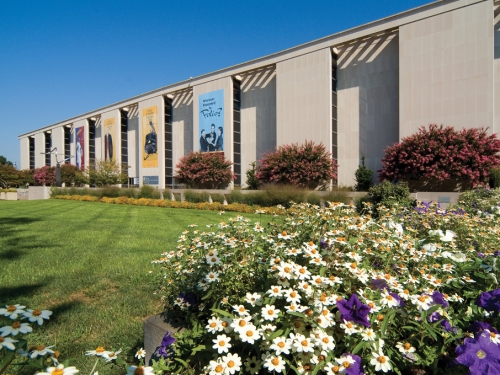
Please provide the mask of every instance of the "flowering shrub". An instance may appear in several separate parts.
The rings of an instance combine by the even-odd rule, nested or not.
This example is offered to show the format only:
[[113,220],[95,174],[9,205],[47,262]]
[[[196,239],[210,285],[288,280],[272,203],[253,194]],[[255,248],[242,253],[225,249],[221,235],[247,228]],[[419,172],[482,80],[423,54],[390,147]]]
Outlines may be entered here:
[[488,135],[484,129],[465,129],[458,131],[451,127],[438,126],[432,123],[427,130],[425,127],[420,128],[417,134],[404,138],[401,142],[387,148],[382,161],[383,166],[379,173],[379,180],[407,180],[434,179],[438,181],[453,179],[469,179],[472,184],[488,183],[491,169],[500,165],[500,141],[495,134]]
[[231,170],[232,163],[224,158],[224,154],[219,152],[208,153],[192,152],[189,155],[182,157],[176,167],[177,169],[175,178],[178,183],[185,184],[190,187],[196,188],[217,189],[223,189],[236,178]]
[[193,225],[180,236],[176,249],[169,249],[152,262],[158,266],[156,277],[157,291],[171,317],[183,320],[184,330],[176,334],[172,347],[174,353],[164,362],[164,369],[169,372],[224,374],[250,373],[349,374],[392,372],[399,374],[464,373],[468,368],[472,374],[500,373],[500,338],[499,334],[500,290],[498,286],[497,246],[500,229],[500,215],[476,216],[459,211],[445,211],[437,209],[401,210],[379,208],[380,218],[375,220],[371,214],[358,216],[352,207],[342,204],[333,204],[325,208],[303,204],[290,207],[287,216],[278,217],[269,223],[251,222],[243,217],[202,228]]
[[473,190],[462,193],[459,197],[459,202],[461,206],[470,213],[480,215],[484,214],[487,215],[491,213],[496,214],[500,214],[500,188],[495,189],[491,189],[480,187]]
[[33,177],[36,183],[40,185],[51,186],[55,185],[56,181],[56,172],[55,167],[43,166],[42,168],[36,169],[33,175]]
[[337,178],[337,166],[330,152],[327,152],[323,144],[318,145],[311,141],[306,141],[303,145],[293,144],[280,146],[273,152],[266,153],[260,161],[255,177],[259,183],[267,183],[290,184],[306,188],[313,189],[326,185],[333,179]]

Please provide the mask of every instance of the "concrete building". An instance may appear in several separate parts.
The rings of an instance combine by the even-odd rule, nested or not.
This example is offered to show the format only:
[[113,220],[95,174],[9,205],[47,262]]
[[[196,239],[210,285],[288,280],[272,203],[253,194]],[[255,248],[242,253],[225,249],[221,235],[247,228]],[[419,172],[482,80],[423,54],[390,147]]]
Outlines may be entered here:
[[19,136],[22,169],[56,164],[55,156],[40,154],[56,146],[61,154],[77,156],[76,164],[83,168],[100,159],[111,158],[129,165],[131,182],[152,184],[162,188],[172,186],[175,166],[180,158],[192,151],[223,151],[226,158],[234,162],[235,184],[244,186],[246,170],[267,151],[287,143],[303,143],[306,139],[325,144],[339,164],[338,184],[354,185],[354,173],[363,154],[366,158],[367,166],[373,170],[379,169],[385,148],[431,123],[449,125],[458,128],[485,127],[491,134],[500,132],[500,0],[441,0],[373,22],[270,55],[160,88],[33,131]]

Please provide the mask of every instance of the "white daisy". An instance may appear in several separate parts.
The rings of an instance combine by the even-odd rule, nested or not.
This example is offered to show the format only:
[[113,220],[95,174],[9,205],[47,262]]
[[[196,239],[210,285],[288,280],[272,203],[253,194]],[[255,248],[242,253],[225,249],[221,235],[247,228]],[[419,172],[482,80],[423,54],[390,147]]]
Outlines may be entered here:
[[30,358],[33,359],[39,356],[44,356],[48,354],[54,354],[54,351],[50,349],[55,346],[52,346],[54,345],[46,347],[42,345],[40,345],[30,352],[29,355]]
[[349,321],[345,321],[344,319],[344,323],[339,325],[343,330],[344,328],[345,333],[349,335],[351,335],[358,332],[358,327],[357,329],[356,325]]
[[211,340],[214,342],[213,349],[217,349],[218,353],[220,354],[224,353],[228,353],[229,348],[233,347],[232,346],[232,345],[228,343],[231,341],[231,338],[226,336],[227,335],[219,335],[218,334],[217,339]]
[[145,358],[146,352],[143,348],[141,348],[136,352],[135,357],[139,359]]
[[248,324],[245,328],[240,330],[239,332],[240,338],[242,342],[247,342],[251,344],[254,344],[256,340],[260,339],[260,334],[257,329],[253,324]]
[[105,352],[102,357],[107,361],[105,362],[110,362],[117,359],[119,354],[121,353],[121,350],[119,350],[115,352]]
[[205,280],[210,283],[211,283],[219,280],[218,276],[220,275],[216,272],[210,272],[206,275]]
[[280,311],[279,309],[276,309],[274,305],[266,305],[263,309],[262,307],[262,312],[261,312],[263,319],[267,320],[272,321],[278,318]]
[[292,340],[284,337],[277,337],[273,339],[273,343],[270,347],[270,349],[275,351],[277,356],[283,353],[286,354],[290,354],[290,350],[292,346]]
[[17,319],[18,315],[24,313],[24,308],[26,307],[18,304],[14,304],[16,305],[8,305],[7,304],[5,308],[0,308],[0,315],[6,316],[7,317],[13,320]]
[[286,297],[286,301],[294,304],[298,304],[300,301],[301,297],[299,293],[294,290],[290,288],[284,291],[284,296]]
[[[102,357],[107,352],[104,347],[100,346],[95,349],[96,350],[91,350],[87,351],[85,355],[90,356],[100,356]],[[136,357],[139,358],[141,357],[137,357],[138,351],[136,355]]]
[[320,350],[328,351],[332,351],[335,347],[335,342],[333,337],[324,332],[319,332],[318,336],[315,341],[317,345],[322,349]]
[[258,306],[262,305],[262,296],[258,293],[247,293],[245,299],[245,301],[253,306],[258,305]]
[[382,353],[382,350],[379,350],[379,352],[372,352],[372,358],[369,363],[375,366],[375,371],[381,371],[386,372],[391,371],[392,367],[390,363],[390,358],[386,356]]
[[242,365],[241,358],[237,355],[239,354],[232,354],[230,353],[225,356],[222,357],[222,362],[226,370],[225,373],[228,373],[232,375],[236,372],[240,372],[241,363]]
[[282,295],[282,286],[271,286],[271,287],[266,293],[272,297],[281,297]]
[[[46,368],[46,372],[40,372],[35,375],[50,375],[54,374],[61,375],[71,375],[79,372],[80,371],[73,366],[64,368],[64,365],[60,364],[55,367],[50,367]],[[144,374],[147,375],[149,374]]]
[[376,335],[374,331],[370,328],[366,328],[361,331],[361,333],[363,341],[373,341],[376,339]]
[[302,353],[314,352],[314,341],[312,338],[308,338],[301,334],[290,334],[290,336],[293,340],[293,346],[297,352]]
[[268,351],[267,353],[262,355],[264,362],[264,367],[268,369],[269,372],[276,371],[277,373],[281,373],[285,367],[285,361],[279,356],[270,354]]
[[222,331],[224,327],[222,325],[222,320],[215,316],[212,316],[208,321],[206,328],[209,331],[207,332],[214,333],[220,331]]
[[130,366],[128,369],[127,375],[133,375],[137,374],[148,375],[155,375],[153,367],[137,366]]
[[397,348],[398,348],[401,353],[406,354],[415,352],[416,350],[411,344],[407,342],[403,343],[401,342],[397,342],[396,347]]
[[248,310],[242,305],[235,305],[233,306],[232,306],[234,311],[238,313],[241,316],[249,316],[250,314]]
[[18,334],[19,332],[23,334],[27,333],[32,332],[32,327],[27,323],[21,323],[18,321],[14,321],[11,326],[5,326],[0,328],[0,335],[5,336],[9,335],[14,336]]
[[15,346],[14,343],[19,341],[17,340],[15,340],[9,337],[6,337],[0,336],[0,349],[5,348],[9,350],[14,351],[15,350]]
[[30,322],[34,322],[36,321],[38,325],[42,325],[43,324],[43,320],[48,320],[52,314],[52,312],[48,310],[39,310],[35,309],[35,310],[30,309],[22,313],[26,317],[27,317]]
[[249,316],[244,316],[246,317],[242,317],[234,319],[230,324],[230,327],[234,329],[234,331],[238,332],[239,334],[242,330],[246,329],[247,326],[253,324],[249,321],[251,321],[251,317]]

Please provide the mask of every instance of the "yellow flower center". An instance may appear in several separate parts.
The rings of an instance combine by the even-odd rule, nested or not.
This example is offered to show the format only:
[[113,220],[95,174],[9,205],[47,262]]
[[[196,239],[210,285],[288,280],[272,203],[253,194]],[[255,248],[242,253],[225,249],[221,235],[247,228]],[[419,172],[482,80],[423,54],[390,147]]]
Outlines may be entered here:
[[275,357],[275,358],[272,359],[271,362],[274,366],[277,366],[279,363],[279,359]]
[[33,310],[32,315],[35,316],[39,316],[43,313],[41,312],[43,311],[37,309]]
[[[56,368],[51,372],[51,375],[63,375],[64,373],[64,369],[60,369]],[[139,375],[143,375],[141,374],[136,374]]]
[[296,297],[297,293],[294,291],[293,290],[290,294],[291,297],[294,298]]
[[350,363],[348,361],[344,361],[342,365],[343,365],[343,367],[347,369],[348,368],[350,367]]
[[282,232],[282,236],[287,236],[287,233],[284,229]]
[[387,360],[386,359],[384,356],[379,356],[377,359],[378,362],[384,364],[382,363],[386,363]]
[[306,340],[302,340],[301,343],[302,346],[308,346],[308,341]]
[[285,347],[285,343],[284,342],[280,342],[276,345],[279,345],[277,346],[281,348]]
[[101,346],[99,347],[95,350],[96,352],[97,353],[101,353],[105,351],[104,347]]
[[215,370],[217,373],[221,373],[223,370],[222,364],[221,366],[219,363],[215,369]]
[[389,294],[386,298],[388,299],[386,300],[393,300],[393,297],[390,295]]
[[490,332],[490,337],[495,338],[496,336],[497,335],[493,332]]
[[480,350],[476,353],[478,358],[482,359],[486,358],[486,353],[482,350]]
[[45,347],[42,345],[39,346],[35,349],[38,351],[42,351]]
[[305,267],[304,269],[303,267],[299,269],[299,273],[304,274],[306,273]]
[[350,323],[347,323],[346,326],[346,327],[350,329],[354,326]]
[[322,340],[323,342],[327,344],[328,343],[330,342],[328,338],[329,337],[324,337]]
[[214,322],[212,322],[211,324],[210,322],[210,327],[213,328],[217,326],[218,325]]
[[4,337],[0,336],[0,344],[4,342]]
[[250,330],[246,332],[246,334],[248,337],[252,337],[253,336],[253,332],[254,331]]
[[274,315],[274,310],[269,310],[267,311],[268,315]]
[[405,343],[403,346],[403,347],[405,350],[409,350],[411,348],[411,344],[409,343]]
[[226,345],[225,341],[221,340],[220,342],[219,340],[219,346],[223,347],[224,346]]
[[12,305],[10,305],[7,307],[7,311],[9,312],[13,312],[16,311],[16,306]]
[[291,269],[289,267],[285,267],[284,270],[286,273],[290,273]]
[[357,268],[357,264],[356,263],[352,263],[350,266],[350,268],[355,269]]
[[228,362],[228,367],[231,368],[235,366],[235,362],[231,360]]
[[134,375],[144,375],[144,370],[142,366],[137,367],[134,371]]
[[241,320],[239,323],[239,325],[240,327],[244,327],[247,323],[245,320]]
[[339,366],[333,366],[332,371],[334,373],[338,373],[340,370]]
[[17,321],[12,324],[12,328],[17,329],[19,329],[21,327],[21,323]]
[[245,308],[244,307],[240,307],[239,310],[239,312],[243,312],[241,313],[245,312]]
[[225,321],[224,320],[221,324],[222,326],[226,328],[228,325],[229,324]]

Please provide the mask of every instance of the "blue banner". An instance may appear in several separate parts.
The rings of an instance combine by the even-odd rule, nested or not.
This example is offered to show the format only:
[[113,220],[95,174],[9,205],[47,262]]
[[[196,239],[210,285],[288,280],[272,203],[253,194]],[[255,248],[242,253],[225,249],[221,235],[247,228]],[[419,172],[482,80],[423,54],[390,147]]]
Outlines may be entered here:
[[199,142],[199,150],[202,152],[207,152],[224,151],[224,91],[223,89],[199,95],[199,132],[200,137]]

